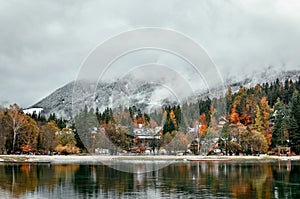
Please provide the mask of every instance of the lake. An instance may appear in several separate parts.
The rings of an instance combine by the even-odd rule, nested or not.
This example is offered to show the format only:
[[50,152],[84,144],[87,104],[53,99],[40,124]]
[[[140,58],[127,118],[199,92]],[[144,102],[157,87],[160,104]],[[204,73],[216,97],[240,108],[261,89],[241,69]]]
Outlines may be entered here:
[[[294,198],[300,198],[300,161],[227,161],[177,162],[169,165],[161,169],[152,171],[147,173],[129,173],[113,169],[112,167],[100,164],[64,164],[9,163],[0,163],[0,198],[70,198],[74,199],[79,198],[185,198]],[[144,162],[136,162],[136,167],[143,167],[158,163],[151,161]],[[117,161],[112,164],[123,164]]]

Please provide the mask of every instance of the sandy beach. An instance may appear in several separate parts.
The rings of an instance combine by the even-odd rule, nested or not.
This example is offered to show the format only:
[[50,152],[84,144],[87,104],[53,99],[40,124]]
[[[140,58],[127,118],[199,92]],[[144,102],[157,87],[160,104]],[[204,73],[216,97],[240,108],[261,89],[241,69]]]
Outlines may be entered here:
[[256,156],[172,156],[166,155],[150,156],[146,155],[144,156],[140,155],[136,156],[128,156],[124,155],[116,156],[111,156],[107,155],[103,156],[95,155],[96,156],[90,155],[65,155],[67,156],[61,155],[55,155],[51,156],[43,155],[0,155],[0,162],[14,162],[19,163],[23,162],[42,163],[70,164],[77,163],[100,163],[100,162],[129,160],[136,161],[232,161],[261,160],[300,160],[300,156],[270,156],[266,155]]

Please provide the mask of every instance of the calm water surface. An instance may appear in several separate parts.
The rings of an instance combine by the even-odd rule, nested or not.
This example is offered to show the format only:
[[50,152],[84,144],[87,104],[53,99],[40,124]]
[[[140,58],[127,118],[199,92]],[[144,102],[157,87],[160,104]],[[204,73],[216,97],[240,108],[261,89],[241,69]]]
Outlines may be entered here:
[[[179,162],[168,166],[159,170],[138,174],[122,172],[101,164],[84,165],[30,164],[0,164],[0,198],[70,198],[74,199],[79,198],[184,198],[295,198],[300,198],[300,161],[285,161],[259,162],[255,161],[239,162],[214,162]],[[145,163],[137,162],[135,166],[139,167],[150,166],[147,164],[157,164],[154,162],[149,162]]]

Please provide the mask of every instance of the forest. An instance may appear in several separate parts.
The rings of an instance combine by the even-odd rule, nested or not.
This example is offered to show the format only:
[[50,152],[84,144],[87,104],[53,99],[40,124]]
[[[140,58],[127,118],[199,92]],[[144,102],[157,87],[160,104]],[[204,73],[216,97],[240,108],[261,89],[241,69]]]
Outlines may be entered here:
[[[157,127],[163,127],[159,134],[162,138],[158,141],[149,143],[151,147],[160,149],[164,148],[170,151],[186,150],[197,137],[201,148],[206,148],[205,154],[212,154],[215,148],[221,149],[226,155],[239,154],[278,154],[278,150],[281,146],[285,153],[300,154],[300,76],[297,81],[287,80],[281,83],[278,79],[274,82],[258,84],[254,87],[246,88],[241,86],[236,92],[229,86],[224,97],[216,98],[200,97],[193,102],[164,106],[159,110],[149,113],[143,113],[140,108],[134,105],[130,107],[121,107],[114,109],[108,107],[102,112],[97,109],[85,107],[70,120],[57,117],[54,112],[47,117],[42,114],[25,114],[17,104],[13,104],[8,107],[0,107],[0,154],[20,153],[49,154],[73,154],[87,152],[93,152],[99,148],[108,148],[114,153],[118,150],[128,151],[139,144],[131,135],[134,129],[141,127],[147,129],[153,129]],[[288,147],[292,151],[287,151]]]

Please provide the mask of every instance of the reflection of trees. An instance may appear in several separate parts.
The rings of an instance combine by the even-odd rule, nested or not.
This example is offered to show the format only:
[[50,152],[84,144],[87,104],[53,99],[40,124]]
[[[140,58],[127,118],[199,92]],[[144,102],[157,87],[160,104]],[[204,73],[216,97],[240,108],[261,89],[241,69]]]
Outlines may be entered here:
[[237,198],[270,198],[270,188],[269,190],[270,181],[269,181],[272,176],[270,170],[271,172],[271,168],[269,163],[258,163],[260,164],[254,163],[242,163],[238,165],[237,166],[237,170],[239,171],[238,175],[232,175],[233,182],[232,183],[232,192],[236,199]]
[[183,192],[189,195],[197,196],[210,195],[214,197],[245,198],[270,198],[270,178],[272,177],[271,166],[265,163],[259,164],[255,163],[249,165],[249,163],[203,162],[198,162],[189,164],[171,165],[161,170],[160,175],[161,178],[167,181],[170,177],[172,180],[167,187],[162,188],[162,191],[166,193],[177,191]]
[[98,198],[103,195],[99,194],[107,194],[104,198],[110,197],[114,197],[112,198],[118,197],[124,193],[132,190],[133,182],[133,173],[122,172],[106,166],[100,165],[81,165],[79,169],[76,172],[74,176],[74,187],[77,192],[79,192],[82,197],[92,196]]
[[[179,163],[173,164],[156,171],[136,174],[120,171],[104,165],[82,165],[18,164],[6,164],[0,165],[0,189],[4,191],[14,198],[22,197],[26,194],[34,192],[37,196],[41,196],[51,198],[65,198],[73,195],[82,198],[107,198],[134,197],[145,196],[149,190],[154,190],[158,196],[171,198],[178,197],[177,193],[188,198],[205,196],[212,197],[245,198],[274,198],[275,191],[279,198],[299,198],[298,190],[299,186],[300,168],[298,162],[285,161],[277,162],[230,162],[215,161],[211,162],[199,162]],[[136,169],[145,170],[143,164],[137,162]]]
[[40,165],[36,164],[29,164],[26,163],[22,164],[8,164],[0,166],[0,188],[10,193],[11,197],[16,198],[20,197],[26,193],[34,192],[38,187],[42,187],[46,186],[48,192],[53,191],[58,182],[58,181],[62,181],[66,179],[76,170],[76,166],[72,165],[66,166],[59,165],[51,166],[47,164]]
[[278,196],[278,198],[300,198],[300,194],[299,190],[300,186],[299,184],[300,174],[300,167],[299,162],[283,161],[279,161],[275,164],[273,164],[272,173],[273,171],[274,181],[274,185],[273,183],[274,189],[276,186],[276,193]]
[[33,172],[31,172],[31,165],[25,164],[20,165],[18,164],[10,164],[12,165],[2,166],[0,168],[0,187],[5,190],[9,191],[11,193],[12,197],[17,198],[21,196],[28,191],[32,191],[36,188],[38,184],[37,179],[37,173]]
[[39,178],[40,172],[39,166],[35,165],[28,164],[24,163],[26,164],[14,164],[4,165],[0,166],[0,187],[4,190],[8,191],[11,195],[12,197],[16,197],[16,198],[21,196],[27,192],[31,192],[35,190],[36,187],[40,185]]

